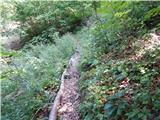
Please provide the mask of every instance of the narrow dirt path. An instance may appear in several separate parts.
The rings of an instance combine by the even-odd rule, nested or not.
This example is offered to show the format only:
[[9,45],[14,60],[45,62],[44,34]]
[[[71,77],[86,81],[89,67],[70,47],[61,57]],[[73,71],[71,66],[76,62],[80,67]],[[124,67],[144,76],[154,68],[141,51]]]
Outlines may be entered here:
[[60,117],[61,120],[79,120],[79,116],[78,109],[80,100],[79,98],[80,96],[78,91],[78,87],[79,73],[77,69],[77,65],[80,57],[79,52],[76,52],[71,58],[69,62],[68,68],[67,68],[64,81],[64,92],[62,93],[62,97],[60,103],[60,107],[59,111]]
[[79,120],[79,114],[78,110],[80,102],[80,96],[78,86],[78,81],[80,77],[77,67],[78,63],[80,59],[80,55],[79,44],[80,43],[76,42],[77,44],[77,49],[75,53],[70,59],[67,67],[64,71],[61,78],[61,83],[60,88],[55,99],[49,116],[49,120],[56,120],[57,118],[57,113],[60,118],[60,120]]

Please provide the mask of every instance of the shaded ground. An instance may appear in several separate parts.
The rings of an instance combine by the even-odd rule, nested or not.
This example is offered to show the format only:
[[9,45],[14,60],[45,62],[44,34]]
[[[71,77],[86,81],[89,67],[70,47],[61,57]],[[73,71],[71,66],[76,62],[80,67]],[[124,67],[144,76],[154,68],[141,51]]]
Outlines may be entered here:
[[7,49],[17,50],[21,48],[23,45],[23,41],[21,40],[19,35],[13,32],[13,31],[19,27],[19,24],[15,22],[11,22],[7,24],[2,28],[4,29],[0,30],[1,36],[1,40],[0,42],[3,47]]
[[65,120],[79,120],[79,115],[78,111],[80,100],[80,95],[78,91],[78,85],[79,75],[78,71],[76,67],[78,63],[80,57],[79,52],[76,52],[71,58],[69,62],[68,68],[67,68],[65,77],[64,82],[64,91],[62,95],[62,97],[60,103],[60,110],[59,108],[60,119]]
[[15,50],[19,50],[21,47],[22,49],[23,43],[20,39],[18,35],[13,35],[8,37],[3,37],[2,40],[2,46],[6,48],[7,49]]

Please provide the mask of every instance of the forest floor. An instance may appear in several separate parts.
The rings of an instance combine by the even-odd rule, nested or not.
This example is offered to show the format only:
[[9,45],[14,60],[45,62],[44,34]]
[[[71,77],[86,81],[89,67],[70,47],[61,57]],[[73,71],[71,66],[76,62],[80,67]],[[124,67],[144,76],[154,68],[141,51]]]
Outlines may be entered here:
[[62,97],[60,101],[60,107],[59,111],[60,117],[62,120],[79,120],[79,115],[78,111],[80,100],[80,96],[78,86],[78,82],[80,75],[79,77],[79,73],[77,69],[77,66],[80,56],[78,52],[76,53],[72,56],[70,60],[69,65],[66,71],[66,75],[67,75],[64,80],[64,91],[62,95]]
[[[60,119],[61,120],[79,120],[79,112],[80,96],[79,92],[78,83],[80,76],[80,75],[77,68],[78,63],[80,59],[80,54],[79,45],[77,45],[77,49],[75,53],[70,59],[67,67],[64,71],[61,78],[61,83],[59,91],[54,101],[52,109],[50,113],[50,117],[49,120],[53,120],[56,119],[56,111],[58,111],[58,116]],[[58,101],[58,105],[57,103]]]

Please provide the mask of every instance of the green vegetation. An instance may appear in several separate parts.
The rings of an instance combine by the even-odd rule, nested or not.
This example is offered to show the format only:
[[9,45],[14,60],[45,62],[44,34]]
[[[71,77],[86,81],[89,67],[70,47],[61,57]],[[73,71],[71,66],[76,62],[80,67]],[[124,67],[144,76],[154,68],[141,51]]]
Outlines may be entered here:
[[54,1],[45,1],[47,2],[41,1],[28,1],[24,2],[17,2],[13,3],[15,4],[16,13],[13,19],[17,21],[21,22],[21,28],[22,32],[21,33],[25,41],[30,41],[30,39],[32,43],[43,42],[43,43],[54,42],[53,32],[58,32],[61,34],[67,33],[65,32],[70,31],[74,31],[77,27],[81,25],[84,19],[85,19],[90,15],[91,11],[91,4],[87,2],[78,2],[74,1],[72,2],[60,1],[62,2]]
[[[50,1],[23,1],[19,2],[15,1],[7,1],[0,10],[3,14],[1,24],[6,24],[6,21],[16,21],[21,25],[16,31],[25,43],[24,47],[18,51],[9,50],[2,47],[0,52],[2,67],[1,74],[2,120],[29,120],[34,119],[41,120],[48,119],[48,115],[50,110],[50,103],[53,102],[59,86],[59,79],[71,56],[76,50],[77,41],[80,43],[81,57],[79,68],[81,76],[79,84],[81,95],[81,103],[79,108],[81,120],[160,120],[160,44],[159,39],[160,27],[160,1],[135,1],[120,1],[84,2],[72,1],[68,2]],[[12,6],[12,12],[6,11],[6,4]],[[150,33],[154,34],[157,37],[152,37]]]
[[[48,108],[50,104],[54,98],[58,89],[59,83],[59,79],[64,69],[67,64],[70,57],[75,50],[75,46],[73,37],[69,33],[60,38],[57,35],[56,39],[55,44],[49,45],[39,44],[35,46],[31,45],[27,45],[22,51],[14,52],[2,52],[2,57],[4,57],[2,63],[1,79],[2,93],[1,97],[2,97],[2,120],[29,120],[33,117],[36,112],[44,111],[45,114],[48,114],[49,108]],[[11,55],[13,58],[7,58],[6,55]],[[47,116],[42,116],[45,117]]]
[[[137,45],[139,38],[142,42],[144,38],[149,40],[150,39],[144,36],[149,32],[151,28],[155,28],[159,31],[159,14],[160,2],[151,2],[151,4],[148,2],[101,2],[100,8],[97,8],[97,15],[98,13],[103,17],[97,17],[96,27],[89,28],[93,31],[90,41],[88,49],[83,57],[81,65],[82,74],[80,84],[82,97],[82,101],[80,109],[81,113],[81,119],[86,120],[107,120],[105,119],[114,120],[145,120],[152,119],[157,120],[159,119],[160,107],[159,97],[160,87],[159,78],[160,73],[159,69],[160,51],[160,47],[158,46],[152,50],[145,51],[143,46]],[[138,53],[144,49],[144,54],[140,57],[138,57]]]

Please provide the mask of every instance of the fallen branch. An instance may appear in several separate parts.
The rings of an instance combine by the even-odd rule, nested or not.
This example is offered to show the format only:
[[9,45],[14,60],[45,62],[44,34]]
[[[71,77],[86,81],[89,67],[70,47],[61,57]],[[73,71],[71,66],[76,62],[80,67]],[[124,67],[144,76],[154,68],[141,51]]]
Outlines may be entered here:
[[66,73],[67,70],[65,70],[62,75],[61,79],[61,83],[60,88],[55,99],[52,107],[51,110],[49,117],[49,120],[56,120],[57,114],[57,109],[60,104],[60,100],[64,89],[64,77]]
[[70,70],[72,66],[73,68],[73,64],[75,64],[74,60],[73,62],[73,57],[76,55],[73,55],[69,61],[67,68],[65,69],[61,77],[61,84],[58,92],[53,104],[51,110],[49,117],[49,120],[56,120],[57,116],[57,109],[60,104],[60,102],[62,95],[64,91],[64,85],[65,79],[70,79]]
[[34,120],[38,112],[44,108],[50,105],[50,103],[46,103],[45,105],[44,103],[44,106],[37,109],[36,111],[32,116],[31,120]]

